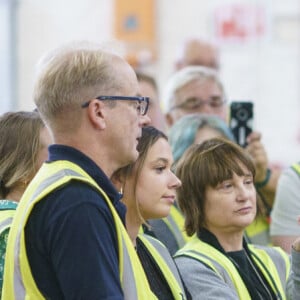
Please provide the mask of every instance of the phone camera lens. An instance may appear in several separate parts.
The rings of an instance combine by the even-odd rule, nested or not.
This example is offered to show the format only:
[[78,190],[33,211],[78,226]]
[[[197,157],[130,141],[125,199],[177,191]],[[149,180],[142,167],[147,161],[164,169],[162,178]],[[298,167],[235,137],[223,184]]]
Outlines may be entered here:
[[246,110],[243,108],[242,108],[236,112],[238,113],[236,114],[238,119],[242,121],[243,121],[247,120],[248,116],[248,114],[247,110]]

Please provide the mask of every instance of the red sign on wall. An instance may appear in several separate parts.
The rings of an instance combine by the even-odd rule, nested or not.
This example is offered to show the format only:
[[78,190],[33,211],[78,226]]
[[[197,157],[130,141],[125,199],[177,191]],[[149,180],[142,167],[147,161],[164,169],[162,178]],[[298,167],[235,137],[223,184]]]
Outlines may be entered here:
[[242,4],[230,4],[228,5],[224,5],[217,8],[214,13],[214,17],[215,33],[216,37],[219,42],[244,42],[251,39],[264,38],[267,33],[267,21],[266,8],[262,6],[258,5]]

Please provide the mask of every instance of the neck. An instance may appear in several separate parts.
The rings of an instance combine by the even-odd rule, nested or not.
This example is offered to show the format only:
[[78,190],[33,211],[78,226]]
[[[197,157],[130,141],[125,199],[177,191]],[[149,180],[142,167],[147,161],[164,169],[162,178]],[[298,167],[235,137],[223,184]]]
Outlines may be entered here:
[[19,202],[25,190],[26,189],[16,189],[11,191],[6,195],[6,199],[8,200],[12,200],[16,202]]
[[136,239],[138,235],[140,228],[140,227],[142,224],[142,223],[136,212],[128,206],[127,208],[126,219],[126,228],[132,242],[135,247],[136,245]]
[[85,137],[76,137],[72,136],[68,137],[62,136],[55,136],[55,143],[72,147],[78,150],[83,153],[95,162],[101,169],[106,175],[109,179],[113,173],[117,168],[114,161],[112,161],[109,150],[107,152],[105,147],[99,147],[97,143],[90,140],[85,140]]
[[217,233],[211,232],[215,235],[223,249],[227,252],[243,250],[243,231],[241,232],[233,232],[235,233],[230,232],[219,234],[221,233]]

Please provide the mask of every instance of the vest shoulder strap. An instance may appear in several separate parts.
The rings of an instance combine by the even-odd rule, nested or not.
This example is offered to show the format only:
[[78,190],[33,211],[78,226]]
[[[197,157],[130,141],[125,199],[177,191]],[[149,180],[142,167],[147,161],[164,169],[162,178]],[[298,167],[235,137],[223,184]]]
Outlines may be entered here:
[[288,255],[279,247],[267,247],[255,245],[248,245],[251,255],[262,272],[272,287],[273,291],[279,296],[284,297],[286,285],[290,271],[290,260]]
[[186,299],[186,297],[182,283],[181,278],[179,274],[176,266],[169,252],[165,246],[158,240],[146,234],[139,234],[138,237],[140,240],[148,250],[155,262],[157,266],[161,271],[164,276],[166,281],[167,281],[170,288],[175,299],[182,300]]
[[184,256],[190,257],[195,259],[201,262],[210,268],[228,284],[231,288],[235,290],[241,299],[251,299],[247,289],[240,275],[232,262],[224,255],[219,251],[212,246],[202,241],[195,235],[185,246],[176,253],[175,257]]
[[300,162],[296,163],[294,163],[291,167],[300,177]]
[[184,218],[182,214],[179,210],[175,205],[172,205],[171,208],[170,213],[167,217],[162,219],[163,221],[167,226],[173,235],[176,240],[179,247],[180,248],[191,238],[187,236],[187,235],[184,229]]
[[[46,196],[47,194],[72,180],[80,180],[94,187],[103,197],[111,211],[116,227],[117,238],[119,247],[119,260],[120,280],[124,293],[125,299],[157,299],[151,291],[142,267],[136,254],[134,248],[125,228],[118,214],[110,200],[106,194],[96,182],[81,168],[77,165],[68,161],[58,161],[50,163],[44,163],[35,177],[28,186],[18,207],[14,222],[16,226],[11,228],[12,236],[16,237],[10,245],[10,264],[5,264],[5,271],[8,275],[9,281],[4,287],[3,291],[5,295],[9,295],[9,299],[13,299],[14,292],[17,296],[17,299],[25,298],[27,292],[29,289],[33,299],[43,299],[43,298],[34,281],[26,255],[24,232],[26,221],[35,204]],[[18,255],[23,258],[21,267],[15,263],[15,258]],[[21,280],[13,280],[18,277]]]

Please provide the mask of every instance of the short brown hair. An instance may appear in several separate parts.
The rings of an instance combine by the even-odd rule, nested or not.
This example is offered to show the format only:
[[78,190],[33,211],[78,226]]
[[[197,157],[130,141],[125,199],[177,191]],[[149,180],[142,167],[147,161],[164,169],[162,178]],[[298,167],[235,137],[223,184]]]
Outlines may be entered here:
[[206,141],[199,145],[192,145],[185,153],[179,161],[176,168],[176,175],[182,182],[182,186],[177,189],[177,198],[179,205],[185,216],[185,227],[188,235],[192,235],[196,232],[200,232],[205,225],[205,216],[204,211],[206,187],[215,187],[220,183],[233,177],[233,172],[239,176],[245,175],[241,165],[247,168],[255,179],[255,166],[251,157],[243,148],[236,144],[223,138],[216,138]]

